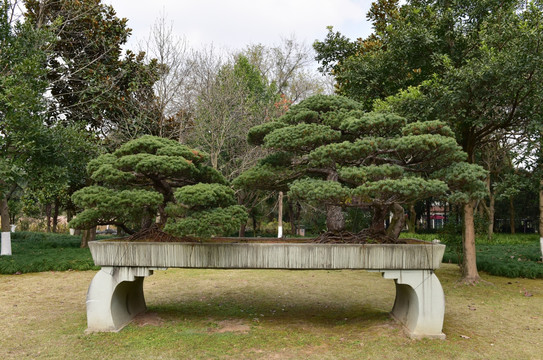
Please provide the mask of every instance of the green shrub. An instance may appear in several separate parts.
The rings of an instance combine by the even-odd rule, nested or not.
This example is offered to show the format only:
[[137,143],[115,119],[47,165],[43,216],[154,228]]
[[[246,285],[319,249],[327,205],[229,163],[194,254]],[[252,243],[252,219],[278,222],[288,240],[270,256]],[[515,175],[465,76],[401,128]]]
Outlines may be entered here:
[[100,268],[95,266],[89,250],[80,248],[81,237],[64,234],[41,233],[35,232],[16,232],[12,234],[12,256],[0,256],[0,274],[9,274],[51,271],[86,270],[97,270]]
[[[488,240],[486,235],[479,235],[476,240],[477,256],[477,267],[479,271],[483,271],[492,275],[501,276],[512,278],[518,277],[529,278],[543,278],[543,264],[541,261],[541,254],[538,234],[494,234],[492,240]],[[444,243],[447,248],[442,262],[461,263],[462,250],[461,236],[458,232],[458,229],[447,228],[446,231],[436,234],[402,234],[403,237],[415,237],[423,240],[430,241],[437,238]]]

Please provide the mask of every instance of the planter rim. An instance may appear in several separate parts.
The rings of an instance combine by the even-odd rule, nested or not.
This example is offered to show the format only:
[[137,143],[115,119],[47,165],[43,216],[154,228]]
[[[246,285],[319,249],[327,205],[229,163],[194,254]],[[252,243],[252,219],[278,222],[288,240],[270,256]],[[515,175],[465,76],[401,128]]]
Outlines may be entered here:
[[446,246],[440,243],[422,242],[411,244],[380,244],[288,243],[275,242],[259,243],[221,242],[209,243],[185,242],[147,242],[103,241],[89,242],[90,251],[97,266],[167,268],[173,267],[186,268],[274,269],[395,269],[402,270],[425,269],[433,270],[439,268]]
[[330,246],[349,245],[366,246],[371,245],[378,246],[421,245],[444,245],[438,240],[429,241],[412,238],[402,238],[407,243],[348,243],[323,243],[313,242],[312,239],[300,239],[294,238],[290,239],[268,238],[233,238],[213,238],[200,242],[196,241],[192,242],[188,241],[171,242],[149,241],[127,241],[122,238],[116,239],[104,239],[92,241],[88,244],[97,243],[137,244],[174,244],[197,245],[213,245],[236,244],[248,245],[248,244],[271,245],[307,245]]

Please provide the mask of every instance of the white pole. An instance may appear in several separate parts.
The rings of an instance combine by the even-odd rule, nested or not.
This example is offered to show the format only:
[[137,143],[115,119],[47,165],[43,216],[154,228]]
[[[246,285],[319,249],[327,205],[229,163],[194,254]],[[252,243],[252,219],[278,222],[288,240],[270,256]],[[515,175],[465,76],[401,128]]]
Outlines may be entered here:
[[9,232],[2,232],[1,235],[1,248],[0,255],[12,255],[11,244],[11,233]]
[[279,192],[278,207],[278,238],[282,238],[283,236],[282,216],[283,208],[283,192]]

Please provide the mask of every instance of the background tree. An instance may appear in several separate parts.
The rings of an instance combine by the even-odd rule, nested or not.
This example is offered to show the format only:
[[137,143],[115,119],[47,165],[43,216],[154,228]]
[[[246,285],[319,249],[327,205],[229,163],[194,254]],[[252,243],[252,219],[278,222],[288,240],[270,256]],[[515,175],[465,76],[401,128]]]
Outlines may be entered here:
[[[365,106],[371,108],[373,100],[394,95],[395,99],[389,99],[390,109],[409,118],[424,119],[440,119],[449,123],[471,164],[475,162],[477,150],[496,133],[522,127],[529,121],[540,122],[541,74],[542,51],[540,46],[543,34],[541,5],[537,2],[511,1],[502,2],[465,0],[457,2],[446,2],[427,0],[418,0],[390,9],[384,5],[387,1],[379,1],[387,16],[378,17],[387,21],[386,26],[376,27],[377,46],[364,47],[354,55],[340,61],[340,65],[334,69],[340,92],[357,99],[369,99]],[[479,278],[476,266],[474,229],[472,216],[475,202],[464,205],[464,253],[463,274],[465,282],[476,282]]]
[[254,146],[248,146],[245,141],[248,129],[253,126],[269,120],[273,115],[276,109],[274,105],[278,100],[275,89],[267,85],[266,81],[255,67],[251,65],[246,57],[240,56],[236,58],[234,63],[222,65],[212,82],[198,94],[198,98],[194,114],[194,124],[191,134],[192,142],[210,155],[212,167],[220,171],[230,180],[241,172],[251,166],[258,157],[258,153]]
[[285,97],[293,103],[297,103],[310,96],[321,93],[327,93],[332,92],[326,81],[311,69],[313,61],[311,57],[312,50],[293,36],[281,39],[280,45],[267,46],[260,44],[247,46],[240,54],[248,58],[249,62],[259,70],[263,78],[267,81],[269,86],[273,86],[277,94]]
[[156,135],[163,137],[176,138],[183,142],[190,123],[190,116],[194,101],[194,93],[192,73],[197,63],[194,58],[194,52],[188,46],[186,39],[174,35],[172,24],[168,24],[166,15],[162,14],[155,22],[147,39],[141,46],[149,62],[155,59],[158,65],[158,78],[153,87],[156,106],[158,113],[158,123],[159,131]]
[[[119,19],[111,6],[102,4],[100,0],[69,1],[65,0],[25,0],[26,11],[25,17],[38,29],[49,29],[55,33],[56,40],[46,62],[49,90],[52,98],[50,102],[48,123],[84,124],[94,131],[107,135],[112,130],[120,130],[116,123],[133,118],[145,124],[156,118],[156,114],[149,109],[147,98],[152,100],[152,87],[156,78],[156,60],[144,65],[144,54],[135,54],[128,50],[123,58],[121,48],[130,34],[130,29],[126,27],[127,19]],[[137,123],[129,130],[139,130]]]
[[45,80],[44,64],[46,57],[46,45],[51,39],[49,32],[34,29],[26,22],[16,21],[14,14],[17,3],[4,0],[0,4],[0,155],[0,188],[2,228],[3,232],[10,231],[8,203],[10,196],[17,188],[22,180],[28,175],[26,168],[30,165],[40,164],[44,167],[44,150],[48,145],[49,130],[43,125],[44,119],[42,115],[46,105],[44,99],[47,84]]

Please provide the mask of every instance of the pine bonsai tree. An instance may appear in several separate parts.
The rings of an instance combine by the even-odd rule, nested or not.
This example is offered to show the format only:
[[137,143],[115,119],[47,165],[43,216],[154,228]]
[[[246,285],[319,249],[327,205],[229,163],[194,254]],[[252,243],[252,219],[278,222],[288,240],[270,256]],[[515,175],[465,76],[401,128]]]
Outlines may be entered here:
[[[98,225],[114,224],[130,234],[148,229],[154,225],[158,214],[158,226],[175,235],[211,236],[230,232],[248,219],[243,207],[235,205],[233,190],[228,187],[226,179],[217,171],[206,165],[208,159],[207,155],[172,140],[151,136],[144,136],[138,139],[127,142],[112,154],[102,155],[88,164],[88,171],[95,184],[84,188],[73,194],[73,202],[84,210],[69,223],[71,227],[85,229]],[[193,223],[201,217],[202,221],[197,226]]]
[[[235,182],[236,186],[266,189],[288,189],[288,196],[318,205],[326,205],[329,236],[342,231],[344,223],[341,208],[356,207],[373,210],[372,226],[356,236],[354,240],[373,238],[396,240],[403,225],[404,213],[401,205],[430,197],[439,198],[448,197],[451,202],[484,195],[484,170],[478,166],[465,163],[466,155],[458,145],[450,128],[440,121],[430,121],[409,123],[403,118],[391,113],[364,113],[361,104],[342,97],[318,95],[293,106],[289,112],[275,121],[252,128],[249,133],[249,141],[269,149],[271,153],[256,166],[238,177]],[[394,213],[398,222],[389,227],[387,235],[384,223],[390,212]]]

